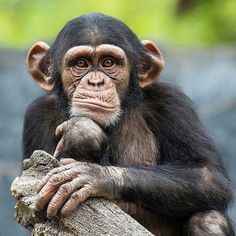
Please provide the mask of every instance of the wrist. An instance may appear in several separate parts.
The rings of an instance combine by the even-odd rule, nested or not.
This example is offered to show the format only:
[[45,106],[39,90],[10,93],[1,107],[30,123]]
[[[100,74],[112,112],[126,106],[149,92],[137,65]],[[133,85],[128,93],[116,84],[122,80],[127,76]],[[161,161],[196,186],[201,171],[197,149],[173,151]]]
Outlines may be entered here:
[[110,166],[106,166],[105,169],[106,174],[107,178],[107,181],[105,181],[105,185],[104,187],[108,195],[108,198],[113,199],[120,199],[120,195],[122,190],[124,186],[124,169],[119,167]]

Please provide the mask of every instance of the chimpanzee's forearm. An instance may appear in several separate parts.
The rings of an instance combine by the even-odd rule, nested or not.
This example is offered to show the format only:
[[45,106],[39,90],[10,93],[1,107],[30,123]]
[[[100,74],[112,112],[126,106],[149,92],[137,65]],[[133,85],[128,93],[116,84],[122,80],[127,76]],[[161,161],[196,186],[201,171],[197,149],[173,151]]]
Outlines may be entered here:
[[229,184],[227,179],[222,174],[215,171],[213,172],[209,170],[205,167],[196,169],[171,165],[162,165],[151,169],[149,168],[131,168],[109,167],[112,171],[110,171],[113,178],[116,176],[116,181],[119,191],[115,187],[114,190],[117,198],[127,201],[134,202],[159,213],[170,215],[183,216],[187,216],[196,212],[209,209],[225,210],[231,198],[231,194],[229,190]]

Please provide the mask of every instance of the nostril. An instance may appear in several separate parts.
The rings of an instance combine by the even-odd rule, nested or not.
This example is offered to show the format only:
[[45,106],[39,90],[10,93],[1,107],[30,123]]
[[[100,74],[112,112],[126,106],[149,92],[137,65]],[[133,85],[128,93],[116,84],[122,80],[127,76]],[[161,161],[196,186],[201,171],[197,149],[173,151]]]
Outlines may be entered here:
[[103,87],[105,84],[104,80],[100,81],[92,81],[88,80],[88,85],[92,87]]
[[88,85],[91,86],[96,86],[96,83],[92,82],[88,80]]
[[102,80],[102,81],[97,83],[97,86],[100,87],[104,86],[105,82],[104,84],[104,80]]

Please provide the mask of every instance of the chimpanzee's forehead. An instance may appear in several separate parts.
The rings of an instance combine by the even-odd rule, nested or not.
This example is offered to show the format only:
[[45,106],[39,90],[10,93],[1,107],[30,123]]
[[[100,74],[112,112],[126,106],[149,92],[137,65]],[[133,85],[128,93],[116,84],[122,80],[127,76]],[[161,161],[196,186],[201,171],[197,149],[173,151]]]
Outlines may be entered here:
[[121,42],[122,42],[123,44],[126,39],[126,34],[125,36],[124,31],[120,31],[119,27],[115,27],[117,25],[111,22],[104,21],[103,23],[100,21],[93,21],[85,20],[87,21],[81,20],[76,20],[75,22],[71,22],[71,24],[68,24],[66,30],[63,34],[66,40],[71,42],[71,43],[79,45],[84,44],[89,44],[95,46],[100,44],[109,43],[113,42],[113,44],[117,44]]
[[134,33],[121,21],[111,17],[98,13],[94,13],[82,16],[68,22],[58,35],[55,44],[66,50],[74,46],[85,45],[97,46],[103,44],[110,44],[118,46],[124,49],[129,46],[135,44],[139,41]]
[[51,55],[53,60],[60,61],[60,60],[70,48],[83,45],[89,46],[96,47],[100,45],[107,44],[114,45],[119,47],[125,52],[127,57],[133,61],[138,60],[138,58],[142,58],[145,53],[144,49],[141,43],[137,37],[128,26],[127,26],[122,22],[112,17],[97,13],[95,13],[82,16],[77,18],[67,23],[64,27],[59,33],[54,43],[51,48]]

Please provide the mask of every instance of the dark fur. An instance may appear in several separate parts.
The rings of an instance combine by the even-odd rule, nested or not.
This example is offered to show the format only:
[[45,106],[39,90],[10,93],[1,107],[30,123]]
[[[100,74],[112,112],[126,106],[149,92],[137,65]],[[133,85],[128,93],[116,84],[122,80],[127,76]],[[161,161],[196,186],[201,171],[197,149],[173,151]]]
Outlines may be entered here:
[[[178,89],[164,83],[158,83],[141,90],[138,86],[138,73],[145,65],[146,51],[137,38],[123,23],[115,19],[99,14],[91,14],[76,19],[68,23],[59,34],[48,55],[52,62],[52,75],[55,82],[55,88],[50,94],[40,98],[30,105],[27,111],[25,119],[23,141],[24,158],[28,158],[35,149],[42,149],[52,154],[58,141],[54,134],[56,126],[68,118],[68,99],[62,88],[59,70],[62,55],[72,46],[85,44],[96,45],[107,43],[115,44],[123,49],[131,63],[131,78],[126,98],[122,103],[123,115],[117,124],[104,130],[108,137],[108,147],[103,157],[108,158],[111,165],[118,165],[126,168],[125,179],[125,187],[120,195],[119,203],[122,208],[152,231],[164,235],[182,235],[184,229],[187,235],[204,235],[198,231],[193,231],[196,221],[190,220],[199,212],[204,212],[210,210],[215,210],[227,221],[227,225],[222,225],[222,232],[215,234],[208,230],[208,235],[236,235],[225,213],[231,199],[231,194],[228,177],[218,151],[214,143],[207,134],[191,104],[190,100]],[[198,223],[202,228],[201,217],[198,215]]]

